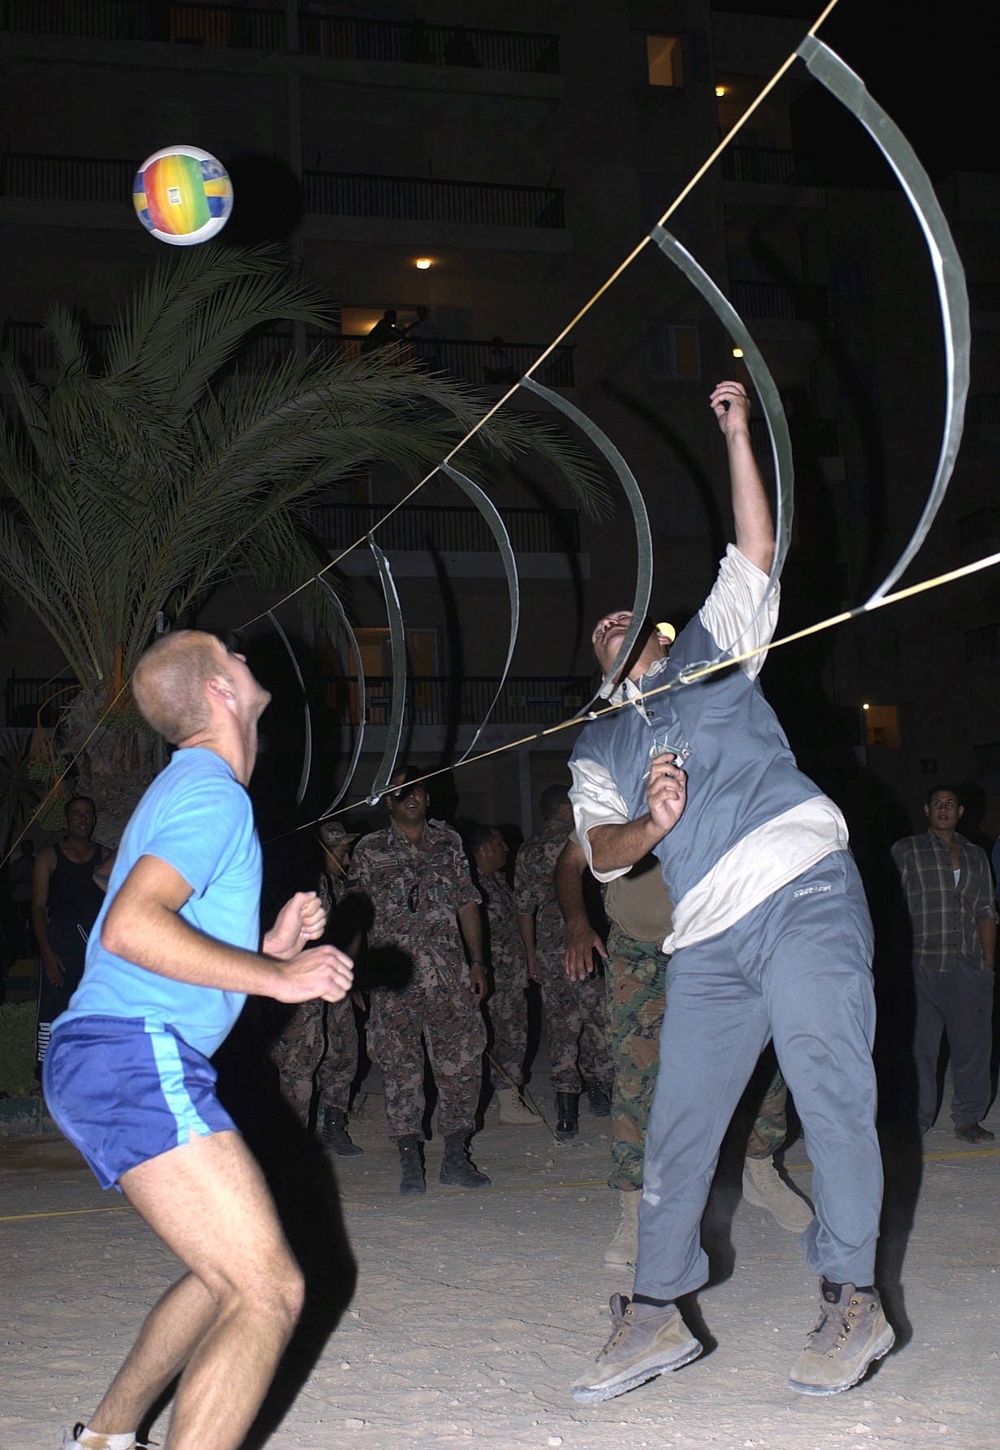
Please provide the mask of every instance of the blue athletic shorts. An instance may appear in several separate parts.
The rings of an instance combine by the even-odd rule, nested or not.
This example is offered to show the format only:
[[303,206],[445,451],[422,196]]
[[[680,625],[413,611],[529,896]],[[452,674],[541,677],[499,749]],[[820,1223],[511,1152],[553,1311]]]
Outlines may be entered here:
[[65,1137],[79,1149],[103,1188],[116,1187],[122,1175],[137,1165],[187,1143],[192,1133],[200,1135],[235,1129],[235,1125],[215,1097],[216,1073],[209,1060],[179,1038],[171,1029],[139,1018],[92,1017],[66,1020],[53,1034],[43,1067],[43,1088],[48,1111]]

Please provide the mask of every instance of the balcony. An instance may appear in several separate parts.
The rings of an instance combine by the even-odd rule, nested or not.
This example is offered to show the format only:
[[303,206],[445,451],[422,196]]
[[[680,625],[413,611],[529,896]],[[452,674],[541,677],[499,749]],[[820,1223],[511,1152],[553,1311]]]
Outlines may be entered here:
[[825,189],[807,183],[797,164],[794,152],[786,148],[733,144],[724,151],[720,160],[727,218],[730,224],[751,227],[758,225],[798,227],[818,216],[826,207]]
[[4,725],[8,728],[32,730],[37,726],[52,728],[57,724],[60,714],[78,692],[80,687],[75,681],[61,681],[48,677],[18,677],[13,673],[4,686]]
[[[446,375],[477,386],[506,387],[523,375],[545,349],[542,343],[504,342],[504,368],[498,368],[494,347],[489,341],[443,339],[440,343],[441,371]],[[55,371],[56,362],[53,338],[40,322],[8,319],[2,326],[2,349],[35,374]],[[253,370],[276,365],[288,358],[295,346],[291,332],[258,332],[239,355],[239,366]],[[538,374],[539,381],[552,388],[568,389],[574,386],[573,345],[565,344],[554,350]],[[340,355],[349,360],[360,356],[363,336],[309,334],[306,339],[307,348],[318,347],[324,355]],[[85,329],[86,339],[98,356],[110,328],[109,324],[89,324]],[[395,345],[392,352],[402,362],[412,362],[412,349],[404,343]]]
[[[422,551],[430,547],[443,552],[495,552],[495,540],[480,512],[472,507],[401,507],[380,525],[375,538],[383,550]],[[515,553],[578,553],[580,548],[579,518],[576,510],[500,509]],[[312,510],[313,525],[326,547],[332,551],[349,547],[376,527],[385,515],[385,508],[373,505],[325,505]]]
[[777,283],[732,279],[731,284],[731,298],[734,306],[745,321],[813,322],[825,321],[827,314],[826,289],[818,286],[803,284],[793,289]]
[[756,184],[786,184],[794,180],[795,158],[791,150],[771,147],[731,145],[723,153],[721,160],[723,181]]
[[[160,0],[0,0],[0,31],[34,35],[117,41],[152,42],[274,53],[287,50],[289,38],[284,5],[254,6],[164,2]],[[524,74],[553,75],[559,74],[559,38],[553,34],[467,28],[462,46],[456,45],[455,28],[321,14],[302,4],[298,17],[298,51],[305,56],[340,60],[438,66]]]
[[[788,418],[788,425],[794,453],[813,458],[833,459],[842,457],[842,447],[839,424],[836,419],[810,418]],[[765,460],[770,457],[770,438],[764,417],[753,416],[750,421],[750,434],[756,457]]]
[[[310,233],[332,240],[371,244],[374,223],[380,240],[424,246],[473,245],[513,247],[547,252],[568,250],[563,190],[556,188],[306,170],[301,177],[302,203]],[[136,225],[130,203],[136,160],[9,152],[0,156],[0,197],[16,204],[8,210],[7,221],[128,227]],[[459,240],[455,227],[467,229]],[[82,203],[94,210],[83,213]]]
[[565,228],[564,192],[552,187],[512,186],[487,183],[316,171],[305,171],[301,179],[306,213],[314,215],[498,227],[556,230]]
[[[594,681],[589,676],[577,677],[509,677],[490,717],[490,727],[525,729],[554,725],[569,718],[591,698]],[[408,698],[404,721],[409,727],[480,726],[499,686],[498,677],[411,677],[408,683]],[[389,723],[392,687],[392,677],[365,677],[367,724],[378,727]],[[327,684],[327,701],[330,707],[345,716],[345,726],[357,719],[358,689],[356,681],[340,680]]]

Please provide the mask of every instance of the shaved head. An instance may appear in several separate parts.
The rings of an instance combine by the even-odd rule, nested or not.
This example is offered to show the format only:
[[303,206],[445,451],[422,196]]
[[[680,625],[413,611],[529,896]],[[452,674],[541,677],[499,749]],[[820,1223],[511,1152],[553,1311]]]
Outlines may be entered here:
[[182,630],[165,635],[146,651],[139,660],[132,681],[132,693],[139,711],[151,727],[175,745],[208,726],[210,714],[205,688],[211,678],[228,677],[227,665],[228,655],[225,648],[215,636],[198,631]]

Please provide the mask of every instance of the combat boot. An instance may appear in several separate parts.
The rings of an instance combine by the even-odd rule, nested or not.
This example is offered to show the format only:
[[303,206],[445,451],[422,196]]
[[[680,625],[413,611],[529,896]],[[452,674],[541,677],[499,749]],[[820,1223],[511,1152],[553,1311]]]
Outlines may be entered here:
[[557,1123],[555,1134],[560,1141],[569,1141],[577,1135],[578,1129],[578,1111],[579,1093],[556,1092]]
[[339,1156],[357,1156],[363,1154],[363,1149],[352,1141],[347,1130],[347,1116],[341,1109],[327,1109],[324,1115],[323,1127],[320,1136],[321,1145],[327,1151]]
[[522,1126],[533,1125],[541,1125],[542,1121],[539,1115],[524,1101],[519,1088],[514,1087],[496,1088],[496,1095],[499,1106],[499,1124],[504,1125]]
[[823,1279],[821,1286],[822,1312],[818,1325],[807,1337],[806,1346],[793,1368],[788,1381],[790,1387],[801,1393],[818,1396],[832,1395],[849,1389],[863,1377],[872,1363],[887,1354],[894,1344],[895,1335],[883,1312],[878,1293],[871,1287],[857,1287],[850,1283],[835,1284]]
[[604,1253],[603,1258],[604,1263],[611,1266],[626,1268],[635,1266],[637,1260],[638,1242],[638,1213],[641,1190],[631,1190],[619,1192],[621,1215],[619,1227]]
[[611,1112],[610,1089],[597,1082],[589,1083],[586,1088],[591,1114],[596,1117],[609,1117]]
[[753,1158],[747,1156],[745,1160],[742,1183],[743,1196],[750,1204],[768,1211],[782,1228],[795,1233],[802,1233],[809,1225],[814,1217],[811,1203],[787,1184],[780,1175],[771,1157]]
[[444,1140],[444,1153],[439,1174],[439,1181],[445,1185],[466,1188],[475,1188],[491,1186],[491,1179],[477,1169],[470,1158],[466,1135],[461,1133],[447,1135]]
[[417,1136],[409,1136],[397,1141],[401,1171],[400,1193],[406,1195],[423,1194],[426,1190],[422,1144]]

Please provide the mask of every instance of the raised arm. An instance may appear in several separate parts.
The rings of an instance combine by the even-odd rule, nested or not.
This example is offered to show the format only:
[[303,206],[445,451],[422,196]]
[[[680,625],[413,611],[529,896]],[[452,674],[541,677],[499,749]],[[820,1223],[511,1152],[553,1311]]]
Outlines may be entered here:
[[774,528],[769,500],[753,453],[749,429],[750,403],[745,390],[739,382],[727,381],[717,385],[710,398],[710,403],[726,441],[729,464],[736,547],[743,556],[765,573],[769,572],[773,562],[775,545]]

